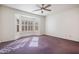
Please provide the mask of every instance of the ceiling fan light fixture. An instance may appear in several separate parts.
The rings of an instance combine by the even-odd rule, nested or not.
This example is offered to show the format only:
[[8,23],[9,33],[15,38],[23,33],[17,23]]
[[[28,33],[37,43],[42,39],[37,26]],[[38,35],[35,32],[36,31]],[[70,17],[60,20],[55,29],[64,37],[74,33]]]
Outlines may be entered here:
[[47,8],[51,7],[51,4],[40,4],[42,5],[38,7],[40,8],[34,11],[41,11],[41,13],[44,13],[44,11],[52,11],[52,10]]

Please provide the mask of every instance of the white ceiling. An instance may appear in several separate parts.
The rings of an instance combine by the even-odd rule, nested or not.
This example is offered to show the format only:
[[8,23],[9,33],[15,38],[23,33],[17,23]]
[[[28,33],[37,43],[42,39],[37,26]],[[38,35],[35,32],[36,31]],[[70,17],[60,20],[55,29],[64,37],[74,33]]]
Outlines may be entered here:
[[43,11],[45,12],[43,14],[39,11],[33,11],[40,8],[37,6],[39,4],[6,4],[4,5],[12,8],[14,8],[24,11],[29,12],[35,14],[42,15],[44,16],[49,15],[49,14],[58,12],[66,10],[77,7],[79,7],[79,5],[75,4],[51,4],[52,6],[48,8],[53,10],[51,12],[47,11]]

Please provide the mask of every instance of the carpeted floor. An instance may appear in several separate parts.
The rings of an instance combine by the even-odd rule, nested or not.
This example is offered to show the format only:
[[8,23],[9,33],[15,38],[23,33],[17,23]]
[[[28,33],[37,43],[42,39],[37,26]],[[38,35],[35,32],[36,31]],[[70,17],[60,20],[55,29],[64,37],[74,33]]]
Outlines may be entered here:
[[20,38],[19,39],[7,42],[0,43],[0,54],[78,54],[79,52],[79,42],[77,42],[69,40],[64,39],[51,36],[47,35],[43,35],[37,36],[39,35],[34,35],[32,36],[28,36]]

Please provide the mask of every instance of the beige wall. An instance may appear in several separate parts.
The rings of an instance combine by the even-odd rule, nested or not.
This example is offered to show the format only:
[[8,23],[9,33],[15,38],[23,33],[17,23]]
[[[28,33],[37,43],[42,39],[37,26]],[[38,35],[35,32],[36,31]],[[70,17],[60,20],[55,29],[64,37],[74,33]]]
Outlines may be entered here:
[[12,40],[16,39],[15,38],[16,33],[15,24],[15,14],[20,14],[29,16],[38,18],[39,20],[40,18],[40,32],[41,34],[45,33],[44,26],[45,28],[45,26],[44,22],[45,24],[44,20],[45,22],[45,17],[33,14],[26,12],[14,9],[8,7],[2,6],[0,6],[0,29],[1,27],[0,32],[0,42]]
[[49,15],[46,17],[46,34],[53,35],[51,36],[56,36],[62,38],[68,39],[72,40],[79,41],[79,8],[72,8],[74,9],[67,10],[57,13]]

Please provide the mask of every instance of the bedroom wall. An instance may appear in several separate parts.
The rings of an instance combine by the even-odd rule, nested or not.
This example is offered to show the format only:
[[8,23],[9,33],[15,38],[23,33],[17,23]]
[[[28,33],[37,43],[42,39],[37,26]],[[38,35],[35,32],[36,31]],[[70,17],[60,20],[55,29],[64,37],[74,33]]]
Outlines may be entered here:
[[26,12],[15,9],[10,8],[2,5],[0,5],[0,42],[8,41],[13,40],[14,40],[16,35],[15,22],[15,14],[20,14],[32,17],[35,17],[39,19],[40,21],[40,34],[44,34],[45,32],[44,28],[45,26],[44,22],[45,24],[45,17],[33,14]]
[[77,8],[75,8],[67,10],[61,12],[55,13],[52,14],[47,16],[46,19],[46,34],[58,37],[67,39],[77,41],[79,41],[79,7]]

